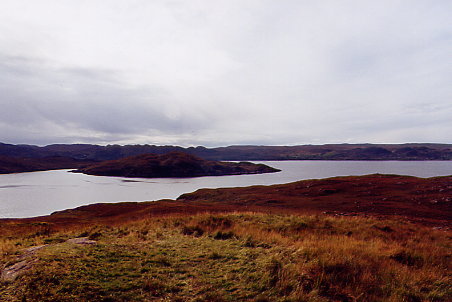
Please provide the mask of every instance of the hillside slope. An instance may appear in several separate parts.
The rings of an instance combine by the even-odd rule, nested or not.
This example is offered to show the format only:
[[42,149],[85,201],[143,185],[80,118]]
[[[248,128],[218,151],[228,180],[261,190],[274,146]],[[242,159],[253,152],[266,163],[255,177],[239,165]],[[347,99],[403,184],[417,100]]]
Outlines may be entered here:
[[452,176],[445,177],[421,178],[406,176],[372,174],[374,175],[341,177],[313,180],[305,180],[281,185],[210,189],[201,189],[194,192],[181,195],[177,200],[164,200],[148,202],[133,202],[93,204],[57,212],[49,216],[21,219],[0,219],[2,227],[0,232],[20,227],[27,228],[27,224],[45,223],[46,227],[58,228],[66,225],[100,223],[112,224],[124,221],[138,220],[144,217],[180,214],[192,214],[208,212],[221,212],[250,211],[272,213],[323,214],[333,216],[370,216],[402,219],[445,228],[451,227],[452,207]]
[[321,212],[337,215],[362,215],[387,216],[400,216],[414,220],[450,222],[452,215],[452,176],[444,177],[422,178],[394,175],[372,174],[374,175],[341,177],[313,180],[305,180],[286,184],[267,186],[257,186],[238,188],[200,189],[192,193],[184,194],[177,199],[179,201],[201,203],[223,203],[243,207],[261,207],[276,210],[283,210]]

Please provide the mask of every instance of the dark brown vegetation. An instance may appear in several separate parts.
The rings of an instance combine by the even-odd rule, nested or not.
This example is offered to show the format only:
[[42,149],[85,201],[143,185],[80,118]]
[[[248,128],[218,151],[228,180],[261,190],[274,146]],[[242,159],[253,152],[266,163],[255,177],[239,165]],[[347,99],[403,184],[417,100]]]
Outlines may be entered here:
[[398,216],[426,223],[437,221],[447,223],[452,216],[452,176],[428,178],[421,178],[406,176],[374,174],[375,175],[360,176],[338,177],[326,179],[300,181],[287,184],[268,186],[257,186],[238,188],[200,189],[193,193],[184,194],[177,199],[188,202],[228,204],[237,208],[260,207],[275,210],[281,210],[301,212],[324,212],[334,215],[362,215],[385,216]]
[[281,171],[262,164],[255,164],[247,162],[228,162],[210,161],[204,160],[195,156],[180,152],[171,152],[166,154],[146,154],[129,157],[117,160],[106,161],[85,167],[74,171],[92,175],[154,178],[161,177],[187,177],[210,176],[250,174],[277,172]]
[[59,212],[44,217],[0,220],[0,301],[248,301],[369,302],[386,301],[391,302],[450,301],[452,297],[450,256],[451,244],[450,218],[451,214],[452,176],[426,179],[391,175],[368,175],[359,177],[341,177],[319,180],[310,180],[281,185],[208,190],[204,189],[182,196],[177,200],[138,203],[96,204]]

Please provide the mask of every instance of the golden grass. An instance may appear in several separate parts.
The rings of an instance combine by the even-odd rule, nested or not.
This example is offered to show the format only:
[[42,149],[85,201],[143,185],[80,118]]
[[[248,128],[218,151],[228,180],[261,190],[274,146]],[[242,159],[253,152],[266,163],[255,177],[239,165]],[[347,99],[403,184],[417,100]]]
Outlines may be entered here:
[[[18,301],[24,297],[30,301],[71,300],[88,301],[85,292],[89,293],[95,301],[346,301],[447,301],[451,300],[450,232],[438,230],[401,221],[353,217],[277,215],[254,213],[206,214],[178,215],[150,218],[115,226],[84,226],[51,232],[42,232],[42,226],[34,226],[32,231],[0,238],[0,264],[6,264],[26,247],[45,243],[49,248],[39,253],[40,261],[33,270],[11,283],[0,283],[0,297],[7,301]],[[67,238],[85,236],[98,241],[96,246],[72,246],[64,242]],[[53,285],[51,276],[58,276],[58,283]],[[42,296],[41,292],[45,286],[49,296]],[[113,291],[121,290],[121,295],[115,297]],[[10,293],[21,293],[16,298]]]

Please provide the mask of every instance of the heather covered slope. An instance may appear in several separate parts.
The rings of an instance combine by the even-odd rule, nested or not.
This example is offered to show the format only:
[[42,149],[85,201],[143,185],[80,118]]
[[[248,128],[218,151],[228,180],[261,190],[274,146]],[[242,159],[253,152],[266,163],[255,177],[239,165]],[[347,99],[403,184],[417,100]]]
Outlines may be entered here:
[[177,199],[180,201],[195,202],[225,203],[242,207],[262,207],[274,210],[280,209],[298,211],[326,212],[331,214],[342,215],[402,216],[412,220],[425,221],[442,221],[448,225],[452,216],[452,176],[427,178],[420,178],[408,176],[373,174],[374,175],[359,176],[337,177],[326,179],[306,180],[285,184],[269,186],[257,186],[238,188],[202,189],[192,193],[184,194]]
[[141,177],[153,178],[162,177],[189,177],[208,176],[252,174],[276,172],[281,171],[262,164],[256,164],[244,162],[237,163],[229,162],[208,161],[191,155],[180,152],[173,152],[162,155],[154,154],[147,154],[129,157],[123,159],[108,161],[96,164],[78,170],[75,172],[81,172],[86,174],[108,176]]
[[94,204],[57,212],[49,216],[21,219],[0,219],[1,232],[27,228],[28,224],[43,224],[51,228],[59,228],[67,225],[101,223],[111,224],[118,222],[140,219],[144,217],[178,214],[192,214],[208,212],[220,212],[251,211],[276,213],[321,214],[336,216],[368,216],[394,218],[413,221],[418,223],[446,228],[451,226],[452,208],[452,177],[417,178],[408,176],[386,175],[375,174],[362,176],[339,177],[314,180],[307,180],[281,185],[210,189],[201,189],[191,193],[184,194],[176,200],[164,200],[149,202],[133,202]]

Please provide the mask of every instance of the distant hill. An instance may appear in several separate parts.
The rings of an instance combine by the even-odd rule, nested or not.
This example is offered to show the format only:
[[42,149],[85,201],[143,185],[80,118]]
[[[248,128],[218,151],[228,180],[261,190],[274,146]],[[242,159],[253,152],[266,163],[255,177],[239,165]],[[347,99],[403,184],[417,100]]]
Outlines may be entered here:
[[452,160],[452,144],[409,143],[405,144],[337,144],[315,145],[283,146],[233,146],[213,148],[197,147],[184,148],[177,146],[131,145],[110,145],[104,146],[85,144],[58,144],[41,147],[30,145],[16,145],[0,143],[0,156],[39,158],[55,156],[69,157],[75,159],[101,161],[118,159],[147,153],[162,154],[173,152],[185,152],[209,160],[233,160],[237,161],[246,160]]
[[106,161],[88,166],[75,171],[93,175],[110,176],[139,177],[155,178],[166,177],[188,177],[209,176],[230,175],[267,173],[281,171],[262,164],[256,164],[245,162],[236,163],[230,162],[208,161],[195,156],[180,152],[171,152],[166,154],[146,154],[129,157],[117,160]]
[[326,145],[311,145],[289,146],[234,146],[215,148],[216,155],[225,160],[452,160],[452,144],[350,144],[328,144]]
[[85,166],[85,165],[94,163],[93,161],[89,161],[79,160],[68,157],[53,156],[49,157],[38,158],[26,158],[14,157],[0,156],[0,174],[39,171],[58,169],[64,169],[79,168]]

